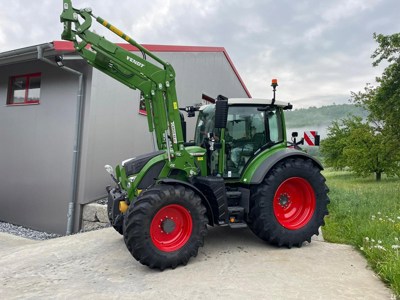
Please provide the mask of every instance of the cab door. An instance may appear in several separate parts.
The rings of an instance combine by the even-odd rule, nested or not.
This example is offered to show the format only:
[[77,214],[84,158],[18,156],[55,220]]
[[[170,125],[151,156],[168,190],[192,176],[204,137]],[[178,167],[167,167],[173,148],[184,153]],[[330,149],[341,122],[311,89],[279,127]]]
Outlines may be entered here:
[[257,151],[267,149],[272,146],[283,141],[281,110],[276,107],[263,107],[251,105],[235,105],[229,107],[227,123],[223,136],[225,147],[225,153],[220,157],[224,160],[223,165],[223,176],[229,178],[239,178],[248,161],[253,158]]

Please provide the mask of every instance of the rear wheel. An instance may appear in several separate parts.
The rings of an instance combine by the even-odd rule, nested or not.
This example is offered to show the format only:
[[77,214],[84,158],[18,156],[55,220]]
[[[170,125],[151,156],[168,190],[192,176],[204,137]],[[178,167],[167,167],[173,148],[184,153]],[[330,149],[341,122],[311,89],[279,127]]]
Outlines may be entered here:
[[299,158],[288,158],[275,166],[267,175],[263,182],[252,190],[249,226],[254,233],[262,239],[272,244],[289,247],[296,246],[301,246],[304,241],[310,242],[313,235],[318,234],[318,230],[320,226],[324,225],[324,216],[328,214],[327,206],[329,202],[328,194],[328,189],[325,183],[325,179],[321,174],[319,168],[315,166],[311,160]]
[[198,248],[203,245],[204,237],[207,232],[206,223],[207,225],[206,210],[201,203],[201,198],[190,189],[180,185],[157,185],[144,192],[138,198],[129,208],[124,219],[124,239],[129,251],[135,259],[151,268],[157,268],[162,270],[166,268],[174,268],[179,265],[187,263],[191,257],[196,256],[198,252]]

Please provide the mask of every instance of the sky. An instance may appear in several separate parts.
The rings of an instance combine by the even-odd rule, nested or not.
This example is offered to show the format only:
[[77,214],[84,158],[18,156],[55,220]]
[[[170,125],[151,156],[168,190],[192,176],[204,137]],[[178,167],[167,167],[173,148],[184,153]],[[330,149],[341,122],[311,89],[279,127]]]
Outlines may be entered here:
[[[278,78],[277,99],[290,102],[297,108],[348,103],[352,92],[362,91],[366,83],[375,83],[375,78],[381,74],[384,66],[372,67],[371,53],[378,47],[373,38],[373,33],[391,34],[400,32],[400,0],[338,0],[332,1],[310,0],[224,0],[137,0],[133,1],[123,0],[116,1],[104,0],[73,0],[73,6],[77,8],[91,7],[95,16],[100,16],[131,36],[139,43],[150,44],[224,47],[227,51],[252,96],[256,98],[272,98],[270,83],[272,78]],[[62,0],[0,0],[4,7],[0,11],[0,52],[36,45],[61,39],[62,25],[58,20],[62,9]],[[96,32],[103,33],[101,27],[95,27]],[[120,41],[116,38],[105,35],[115,41]]]

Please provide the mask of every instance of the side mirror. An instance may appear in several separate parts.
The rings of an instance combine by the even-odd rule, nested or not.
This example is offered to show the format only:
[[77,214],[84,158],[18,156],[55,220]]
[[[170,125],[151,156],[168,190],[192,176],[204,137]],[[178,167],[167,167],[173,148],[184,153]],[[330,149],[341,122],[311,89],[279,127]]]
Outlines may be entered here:
[[316,135],[315,138],[315,143],[314,141],[315,146],[320,146],[320,135]]
[[105,167],[107,173],[109,173],[111,175],[115,174],[114,173],[113,167],[109,165],[105,165],[104,167]]
[[228,100],[226,99],[221,99],[216,101],[215,121],[215,128],[226,128],[228,112]]

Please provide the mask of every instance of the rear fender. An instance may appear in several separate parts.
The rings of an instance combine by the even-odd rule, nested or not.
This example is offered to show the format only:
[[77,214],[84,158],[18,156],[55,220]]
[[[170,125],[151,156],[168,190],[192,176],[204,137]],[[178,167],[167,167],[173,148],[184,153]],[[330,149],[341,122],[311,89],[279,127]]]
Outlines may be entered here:
[[316,159],[310,155],[302,151],[297,150],[288,148],[280,150],[274,153],[263,161],[255,171],[253,174],[249,183],[252,184],[260,184],[263,180],[267,174],[276,164],[285,159],[289,157],[298,158],[298,157],[302,158],[311,159],[314,164],[321,170],[323,170],[322,164]]

